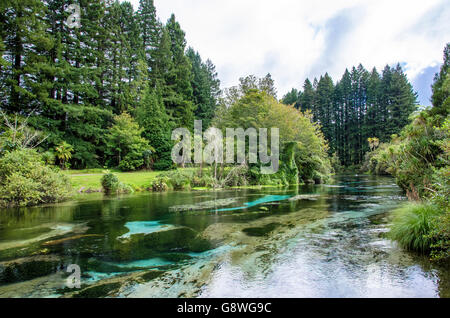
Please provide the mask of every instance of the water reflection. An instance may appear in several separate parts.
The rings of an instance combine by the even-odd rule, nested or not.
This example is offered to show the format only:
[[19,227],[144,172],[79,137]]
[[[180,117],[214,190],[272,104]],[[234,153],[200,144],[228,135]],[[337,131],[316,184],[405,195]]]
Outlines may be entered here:
[[[68,264],[80,264],[83,274],[83,283],[88,285],[113,279],[140,281],[129,290],[121,289],[121,297],[182,297],[189,296],[212,297],[426,297],[449,296],[449,271],[428,262],[425,258],[402,251],[384,237],[389,219],[389,211],[404,200],[404,196],[390,178],[378,178],[366,176],[342,176],[330,185],[311,185],[287,188],[238,189],[213,192],[193,192],[147,193],[120,197],[84,196],[83,201],[43,207],[0,211],[0,267],[8,269],[16,262],[33,268],[34,264],[51,264],[50,271],[34,271],[26,277],[0,275],[0,296],[51,297],[64,295],[61,273]],[[210,202],[221,202],[216,209],[207,208]],[[140,273],[147,275],[145,281],[134,279]],[[172,208],[180,206],[189,207],[185,212]],[[21,265],[14,265],[17,272]],[[159,270],[157,275],[150,271]]]

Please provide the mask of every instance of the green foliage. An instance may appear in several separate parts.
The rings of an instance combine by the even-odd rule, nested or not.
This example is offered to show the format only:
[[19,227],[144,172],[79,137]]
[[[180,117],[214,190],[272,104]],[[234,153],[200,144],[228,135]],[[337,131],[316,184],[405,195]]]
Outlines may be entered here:
[[[209,60],[201,65],[200,73],[207,73],[207,84],[209,91],[205,96],[202,89],[193,92],[193,73],[199,71],[191,63],[185,52],[186,42],[184,33],[173,15],[164,26],[158,19],[153,0],[140,0],[137,13],[129,2],[94,0],[81,2],[81,28],[70,28],[65,22],[69,14],[66,0],[32,0],[21,2],[15,0],[1,2],[0,21],[0,97],[2,111],[10,115],[16,113],[29,117],[30,126],[50,136],[42,145],[43,151],[52,150],[65,142],[73,147],[72,157],[59,160],[63,166],[67,163],[74,168],[95,168],[107,165],[115,167],[124,159],[121,167],[125,170],[136,169],[141,166],[139,155],[135,153],[126,158],[112,160],[106,137],[115,115],[128,111],[142,124],[135,111],[147,104],[149,99],[157,98],[161,113],[152,115],[158,118],[159,131],[154,134],[148,129],[143,136],[155,149],[154,156],[144,163],[147,167],[164,170],[174,168],[170,158],[170,134],[172,125],[189,127],[193,124],[195,108],[199,108],[198,118],[212,118],[219,85],[214,65]],[[148,121],[148,116],[141,121]],[[160,116],[164,111],[166,116]]]
[[[443,214],[432,220],[432,231],[430,232],[430,236],[434,241],[431,247],[431,256],[433,260],[440,261],[448,261],[450,258],[450,212],[448,207]],[[447,175],[447,180],[449,179]]]
[[442,211],[434,205],[428,204],[407,204],[394,211],[394,219],[388,235],[390,238],[396,241],[405,249],[422,253],[429,253],[435,240],[431,235],[433,227],[432,224],[438,216],[442,215]]
[[435,81],[432,87],[433,93],[432,98],[433,108],[430,112],[434,115],[440,115],[444,120],[450,112],[450,54],[450,43],[448,43],[444,50],[444,61],[439,73],[435,77]]
[[63,168],[66,168],[66,162],[72,158],[72,152],[74,151],[73,146],[64,141],[62,143],[55,148],[56,153],[56,157],[60,160],[62,169]]
[[286,105],[295,105],[296,108],[300,107],[299,106],[299,104],[297,103],[299,99],[301,94],[297,89],[293,88],[292,90],[285,95],[281,101],[281,102]]
[[141,137],[143,131],[130,115],[125,112],[114,117],[115,124],[111,128],[107,136],[107,152],[112,160],[117,164],[118,168],[124,171],[132,171],[144,166],[144,155],[147,150],[154,150],[149,145],[147,140]]
[[47,151],[41,154],[42,158],[42,159],[46,165],[54,165],[55,163],[55,154],[51,151]]
[[[403,127],[409,123],[409,116],[416,108],[416,96],[409,82],[400,65],[394,67],[386,66],[381,76],[375,68],[370,73],[361,65],[350,70],[346,70],[341,79],[335,85],[328,73],[312,82],[308,79],[305,80],[302,93],[294,90],[284,97],[291,104],[303,111],[310,110],[313,116],[313,120],[320,123],[322,132],[329,145],[329,156],[336,152],[343,165],[348,166],[361,164],[364,159],[364,155],[369,149],[366,140],[370,137],[375,137],[383,142],[387,142],[392,134],[398,134]],[[297,100],[293,102],[294,94],[298,96]]]
[[136,117],[140,126],[143,127],[143,134],[142,134],[154,149],[154,155],[151,156],[152,163],[150,167],[156,170],[168,170],[173,168],[174,166],[171,156],[172,143],[170,133],[171,129],[170,128],[169,117],[166,113],[166,111],[160,95],[158,95],[158,91],[153,91],[147,88],[144,93],[144,98],[135,111]]
[[421,197],[431,197],[433,190],[433,182],[432,177],[436,171],[448,165],[448,154],[446,155],[442,146],[443,143],[448,143],[449,131],[437,127],[437,121],[436,117],[432,117],[426,112],[421,112],[410,125],[406,126],[399,136],[395,136],[390,144],[381,144],[377,150],[367,155],[365,167],[373,173],[381,174],[388,173],[395,177],[398,185],[404,189],[414,199]]
[[412,123],[408,125],[398,135],[393,135],[390,143],[382,144],[378,149],[367,154],[364,167],[373,173],[388,173],[394,176],[398,185],[404,189],[409,199],[425,202],[419,205],[408,206],[400,210],[392,228],[392,238],[398,241],[406,248],[426,253],[430,252],[433,260],[443,260],[449,258],[450,234],[450,160],[450,118],[445,108],[445,104],[450,94],[450,90],[446,91],[445,82],[448,70],[448,62],[449,46],[447,45],[444,56],[445,61],[440,73],[436,75],[435,82],[433,86],[433,108],[416,115]]
[[41,157],[35,150],[27,149],[22,149],[11,152],[7,152],[4,156],[0,158],[0,205],[7,206],[27,206],[48,203],[59,202],[69,197],[72,190],[68,178],[53,168],[45,165]]
[[[279,175],[272,176],[274,180],[270,181],[270,177],[261,176],[262,179],[255,182],[267,182],[279,184],[296,184],[300,182],[299,178],[304,181],[314,179],[318,181],[323,180],[325,175],[329,175],[331,168],[328,156],[328,146],[321,131],[320,125],[314,123],[310,112],[303,113],[293,107],[282,104],[264,91],[250,89],[248,92],[220,112],[215,120],[214,126],[223,129],[227,128],[240,127],[244,129],[255,128],[278,127],[280,132],[281,161]],[[253,180],[259,178],[255,170],[250,168]],[[253,87],[253,80],[244,82],[249,86]],[[247,87],[242,85],[239,91],[245,92]],[[292,152],[295,163],[291,161]]]
[[104,194],[123,193],[130,193],[134,192],[134,191],[131,186],[130,186],[119,181],[118,177],[114,174],[110,172],[107,172],[107,173],[103,175],[101,179],[101,183],[103,190]]
[[180,170],[175,170],[173,171],[165,172],[159,175],[152,185],[152,188],[157,189],[161,188],[161,190],[171,189],[176,190],[186,190],[191,189],[193,184],[194,174],[192,171]]
[[110,172],[105,173],[101,179],[101,183],[103,190],[106,194],[114,193],[118,191],[120,184],[118,177],[114,174]]
[[[250,173],[248,166],[244,165],[234,166],[229,172],[222,182],[224,186],[233,187],[240,186],[244,186],[248,185],[249,180],[251,176]],[[259,167],[252,167],[257,171],[254,171],[253,175],[254,175],[253,179],[257,179],[260,175],[259,171]]]
[[206,63],[203,62],[199,53],[194,51],[191,47],[187,50],[186,55],[190,60],[192,67],[192,72],[191,85],[193,89],[193,96],[196,107],[195,112],[195,118],[203,121],[203,129],[205,130],[209,127],[214,116],[218,98],[220,94],[220,82],[217,78],[217,73],[214,66],[210,60],[207,60]]

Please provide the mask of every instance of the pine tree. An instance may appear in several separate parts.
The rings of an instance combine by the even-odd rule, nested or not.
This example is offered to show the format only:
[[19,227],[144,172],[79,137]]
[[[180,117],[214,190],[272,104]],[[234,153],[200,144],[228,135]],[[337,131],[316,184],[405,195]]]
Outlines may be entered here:
[[[326,72],[325,76],[321,77],[318,84],[316,95],[316,114],[318,121],[322,126],[322,130],[326,139],[331,142],[332,138],[333,104],[334,85],[330,76]],[[335,147],[333,143],[331,143],[330,152],[334,152]]]
[[203,121],[203,129],[207,129],[209,127],[215,112],[217,104],[217,99],[221,89],[219,87],[220,83],[217,78],[217,73],[215,72],[215,68],[211,61],[207,60],[207,64],[203,63],[200,54],[189,47],[186,54],[192,65],[192,75],[191,85],[193,89],[193,95],[195,107],[195,118]]
[[450,43],[448,43],[444,50],[444,62],[438,74],[436,74],[432,88],[433,93],[432,96],[432,100],[433,108],[431,112],[433,114],[438,114],[445,118],[449,114],[450,110],[450,105],[448,85],[449,78],[450,64]]
[[293,88],[292,89],[292,90],[283,96],[281,102],[286,105],[295,105],[293,106],[297,108],[299,107],[299,103],[298,102],[300,97],[300,93],[297,89]]
[[192,128],[194,121],[194,115],[193,92],[191,84],[191,79],[192,75],[191,70],[191,64],[185,54],[186,43],[185,34],[176,20],[174,15],[172,14],[167,23],[166,26],[170,41],[170,49],[172,56],[172,67],[166,77],[165,85],[168,85],[169,93],[164,96],[164,103],[166,108],[174,119],[175,123],[181,127],[185,127]]
[[[155,65],[155,52],[158,48],[161,41],[161,37],[162,27],[161,23],[158,19],[156,13],[156,9],[154,5],[154,0],[139,0],[139,8],[135,17],[138,24],[138,29],[140,34],[141,48],[141,52],[142,56],[139,58],[144,58],[148,66],[148,70],[149,76],[151,71]],[[154,86],[156,84],[153,82]]]
[[381,79],[379,74],[374,67],[368,80],[367,89],[367,104],[366,127],[367,132],[366,135],[368,139],[374,137],[379,138],[381,135],[381,131],[379,130],[380,114],[380,107],[379,103],[380,95],[379,96]]
[[48,88],[47,90],[48,82],[40,75],[49,65],[49,59],[45,54],[54,44],[53,40],[46,34],[47,25],[44,20],[46,8],[40,0],[27,0],[23,1],[15,0],[2,1],[0,14],[1,32],[4,41],[5,59],[9,64],[3,66],[2,77],[2,81],[5,85],[4,90],[6,90],[8,95],[3,106],[7,111],[25,114],[29,114],[33,110],[40,107],[41,104],[47,96]]
[[312,110],[313,110],[314,106],[314,101],[315,95],[313,87],[309,79],[306,79],[303,88],[303,93],[300,99],[300,107],[301,111]]
[[406,126],[409,122],[409,115],[416,110],[417,99],[417,95],[413,90],[412,86],[408,81],[399,64],[392,72],[392,78],[389,93],[389,101],[388,110],[389,116],[386,129],[389,135],[400,133],[402,127]]

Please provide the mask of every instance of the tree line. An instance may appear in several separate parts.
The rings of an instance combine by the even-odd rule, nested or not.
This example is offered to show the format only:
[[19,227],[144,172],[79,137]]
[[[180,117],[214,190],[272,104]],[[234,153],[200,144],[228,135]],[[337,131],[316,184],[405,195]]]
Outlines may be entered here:
[[382,142],[387,142],[393,134],[398,134],[404,126],[409,123],[409,116],[417,109],[417,96],[400,65],[393,67],[387,65],[380,74],[375,67],[370,73],[361,64],[357,67],[353,67],[350,72],[347,68],[341,79],[335,85],[328,73],[313,81],[306,79],[302,90],[293,89],[282,98],[284,104],[294,104],[296,108],[303,110],[311,110],[315,120],[321,124],[324,135],[329,143],[329,155],[336,153],[343,165],[348,166],[362,164],[365,154],[369,149],[368,138],[376,138]]
[[[35,129],[49,136],[41,146],[47,150],[53,150],[61,145],[74,150],[70,160],[73,168],[95,167],[116,164],[128,153],[133,152],[135,164],[144,162],[145,154],[150,152],[157,169],[169,169],[173,164],[169,156],[172,145],[170,138],[171,129],[177,127],[192,127],[195,118],[204,120],[204,127],[208,127],[214,115],[220,92],[220,85],[214,65],[210,60],[204,61],[193,48],[187,48],[185,33],[173,14],[165,24],[158,19],[153,0],[140,0],[138,11],[133,10],[131,3],[107,0],[82,0],[78,1],[81,11],[80,28],[70,27],[66,21],[72,13],[67,10],[72,1],[66,0],[3,0],[0,5],[0,110],[8,115],[17,114],[28,118],[28,123]],[[140,142],[141,148],[137,149],[131,145],[124,148],[122,142],[128,135],[111,136],[110,127],[114,125],[122,128],[122,132],[136,124],[146,142]]]

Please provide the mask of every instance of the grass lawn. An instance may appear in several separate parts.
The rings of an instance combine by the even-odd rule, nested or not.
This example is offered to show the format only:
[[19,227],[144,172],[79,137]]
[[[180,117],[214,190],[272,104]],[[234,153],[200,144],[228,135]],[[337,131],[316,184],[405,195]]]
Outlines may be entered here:
[[[96,191],[102,189],[101,183],[101,179],[106,169],[88,169],[84,170],[68,170],[64,171],[71,181],[73,187],[77,191],[84,187],[83,191],[90,190]],[[149,171],[127,172],[122,172],[115,170],[109,170],[118,176],[120,181],[131,186],[135,189],[145,190],[150,186],[152,182],[158,175],[162,173],[161,171]],[[185,168],[185,170],[194,170],[194,168]]]
[[[100,181],[103,175],[101,168],[99,171],[71,170],[66,172],[70,179],[73,187],[77,191],[84,187],[84,191],[89,189],[94,190],[98,190],[102,189]],[[114,172],[117,176],[121,182],[128,184],[134,188],[148,188],[153,180],[162,172],[156,171],[141,171],[139,172],[131,172],[127,173],[121,172]]]

